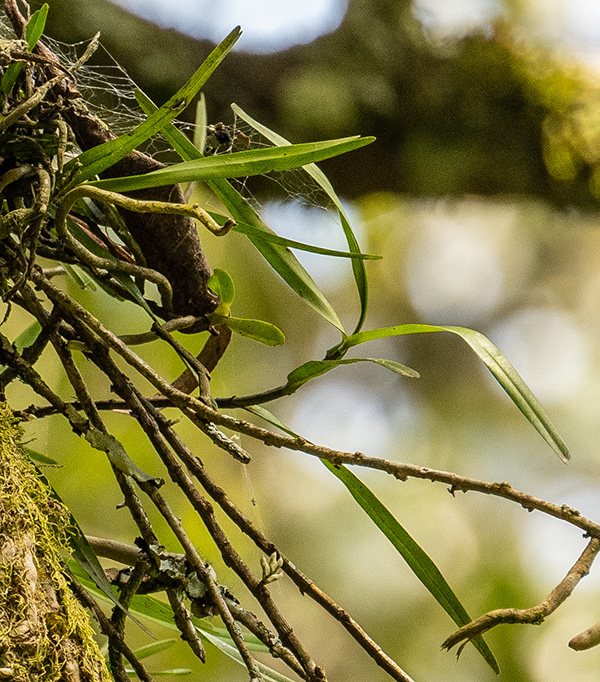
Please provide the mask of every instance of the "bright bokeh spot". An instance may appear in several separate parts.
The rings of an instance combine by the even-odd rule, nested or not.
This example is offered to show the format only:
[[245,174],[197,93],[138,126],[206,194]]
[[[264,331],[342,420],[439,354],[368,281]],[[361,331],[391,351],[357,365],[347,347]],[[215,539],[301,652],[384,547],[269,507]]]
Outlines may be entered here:
[[516,213],[503,207],[494,207],[481,203],[468,201],[458,205],[441,203],[425,207],[417,216],[417,226],[406,256],[406,286],[412,305],[422,318],[433,324],[475,325],[495,311],[504,300],[510,289],[511,264],[507,260],[507,246],[519,238],[516,229]]
[[[266,223],[278,234],[293,240],[339,251],[348,251],[348,245],[341,226],[337,210],[326,210],[317,205],[311,205],[295,201],[270,201],[263,206],[262,215]],[[351,280],[352,274],[350,260],[345,258],[332,257],[301,250],[294,250],[294,254],[315,280],[320,287],[329,291]],[[361,234],[360,223],[352,217],[354,212],[351,207],[345,206],[360,244]],[[306,199],[310,201],[310,195]]]
[[574,395],[585,383],[587,374],[590,370],[589,345],[584,332],[574,317],[565,311],[554,308],[529,308],[515,312],[497,326],[490,334],[493,340],[515,366],[538,398],[546,405],[557,402],[564,402]]

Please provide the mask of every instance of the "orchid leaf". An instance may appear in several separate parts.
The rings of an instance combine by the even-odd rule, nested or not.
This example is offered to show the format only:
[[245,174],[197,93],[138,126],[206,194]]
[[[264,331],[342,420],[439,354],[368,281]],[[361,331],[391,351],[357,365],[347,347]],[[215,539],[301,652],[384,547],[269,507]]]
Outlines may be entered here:
[[333,352],[336,356],[354,346],[374,339],[418,333],[449,332],[457,335],[464,340],[479,357],[518,408],[563,462],[567,462],[570,457],[569,449],[542,406],[513,366],[492,342],[482,334],[468,328],[449,326],[434,326],[418,324],[401,325],[360,332],[345,339]]
[[[27,25],[25,35],[28,50],[32,51],[42,35],[44,30],[49,8],[49,4],[45,3],[41,8],[34,12]],[[0,89],[2,93],[7,94],[11,92],[24,65],[23,62],[13,62],[6,70],[2,78]]]
[[[327,177],[319,167],[312,163],[302,167],[311,176],[326,193],[338,209],[342,226],[351,252],[357,255],[361,253],[359,245],[341,201]],[[360,331],[365,321],[368,304],[368,283],[364,263],[352,261],[352,267],[361,306],[361,313],[354,332]],[[277,146],[288,146],[293,144],[277,133],[255,120],[234,103],[231,106],[234,113],[251,126],[267,139]]]
[[128,176],[95,181],[90,184],[105,190],[123,192],[193,181],[207,181],[216,179],[246,177],[277,171],[289,170],[310,163],[330,158],[359,148],[372,142],[374,138],[351,137],[332,140],[304,143],[287,147],[277,147],[250,150],[204,157],[171,165],[145,174]]
[[324,374],[339,366],[363,362],[370,362],[381,366],[398,374],[413,378],[418,378],[419,374],[414,370],[397,362],[388,360],[372,358],[353,358],[349,359],[333,360],[310,361],[293,370],[288,376],[286,386],[285,384],[286,393],[293,393],[304,384],[308,381]]
[[[148,118],[129,133],[85,151],[77,158],[80,168],[77,178],[80,182],[91,178],[110,167],[152,136],[157,133],[179,113],[184,110],[202,87],[236,42],[241,34],[241,27],[236,27],[211,53],[187,83],[174,94],[166,103],[151,114]],[[117,183],[114,191],[125,191]]]
[[[416,576],[459,627],[471,622],[471,618],[454,592],[435,564],[428,555],[364,483],[344,466],[321,460],[324,465],[343,483],[356,501],[401,555]],[[479,636],[470,641],[497,675],[500,671],[494,656],[483,638]]]

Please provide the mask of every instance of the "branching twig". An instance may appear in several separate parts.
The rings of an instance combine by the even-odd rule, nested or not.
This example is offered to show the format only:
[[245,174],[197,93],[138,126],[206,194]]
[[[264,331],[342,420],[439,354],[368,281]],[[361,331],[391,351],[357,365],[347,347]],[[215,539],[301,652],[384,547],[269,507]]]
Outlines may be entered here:
[[[497,625],[504,623],[515,624],[540,624],[569,597],[580,580],[588,574],[591,566],[600,548],[600,540],[594,537],[589,542],[582,554],[563,579],[551,592],[545,600],[535,606],[525,609],[506,608],[490,611],[462,627],[445,640],[441,646],[446,649],[450,649],[463,641],[463,646],[475,637],[484,633]],[[462,651],[462,645],[458,653]]]

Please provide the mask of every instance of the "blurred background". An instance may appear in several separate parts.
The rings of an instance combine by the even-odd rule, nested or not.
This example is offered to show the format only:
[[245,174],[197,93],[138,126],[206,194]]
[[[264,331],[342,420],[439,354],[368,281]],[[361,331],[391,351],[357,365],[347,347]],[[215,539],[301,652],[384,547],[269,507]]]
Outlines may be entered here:
[[[597,448],[600,426],[600,8],[583,0],[289,0],[274,3],[263,0],[50,0],[47,34],[64,43],[87,41],[100,30],[102,44],[82,85],[100,106],[119,109],[106,115],[111,125],[125,129],[136,120],[127,75],[161,104],[193,73],[214,45],[239,23],[245,33],[205,88],[209,120],[251,134],[229,109],[232,102],[294,142],[361,134],[377,136],[375,144],[321,165],[348,206],[363,250],[385,257],[368,263],[371,303],[366,328],[414,322],[472,327],[488,335],[513,363],[547,409],[574,454],[568,467],[559,461],[459,339],[443,333],[376,342],[359,353],[401,361],[422,373],[419,381],[399,377],[373,365],[342,367],[268,407],[296,431],[320,444],[490,480],[507,480],[515,487],[600,520],[600,478]],[[388,543],[319,462],[301,454],[268,450],[243,440],[255,459],[245,468],[214,449],[186,423],[178,427],[232,497],[303,571],[340,602],[416,681],[477,682],[495,677],[470,646],[458,662],[439,645],[455,628]],[[381,474],[355,470],[435,561],[473,617],[493,608],[530,606],[543,600],[580,554],[586,541],[576,529],[502,501],[471,493],[453,498],[442,485],[413,481],[401,483]],[[309,359],[320,359],[339,336],[288,291],[241,234],[224,238],[202,237],[211,265],[229,270],[238,288],[233,315],[269,320],[286,332],[287,345],[272,350],[237,337],[212,380],[216,396],[251,393],[283,384],[288,372]],[[503,626],[486,636],[502,668],[501,679],[513,682],[597,682],[600,650],[576,653],[566,646],[570,638],[600,619],[600,570],[597,566],[565,604],[542,627]],[[46,473],[87,533],[131,542],[135,535],[104,459],[71,433],[59,417],[26,425],[32,446],[63,465]],[[307,178],[298,173],[244,184],[272,228],[285,236],[334,248],[345,248],[342,231]],[[338,625],[283,579],[272,588],[304,643],[333,680],[388,680]],[[297,254],[336,308],[349,333],[355,325],[359,309],[347,261]],[[154,667],[192,667],[192,679],[244,680],[247,673],[211,648],[206,666],[196,663],[178,643]],[[76,294],[118,333],[141,331],[148,325],[139,309],[114,305],[97,291]],[[136,460],[153,474],[161,467],[138,431],[123,414],[106,418]],[[174,497],[173,502],[203,552],[234,591],[238,586],[189,508]],[[162,347],[152,343],[143,354],[172,380],[182,368]],[[72,397],[50,352],[44,369],[65,397]],[[23,386],[14,386],[8,396],[17,408],[36,400]],[[249,561],[259,571],[259,554],[231,529]],[[29,321],[16,310],[9,323],[14,335]],[[159,520],[155,521],[169,550],[179,549]],[[143,644],[148,637],[131,627],[133,642]],[[203,339],[185,339],[192,351],[200,349]],[[89,371],[101,396],[109,389]],[[205,205],[218,206],[198,187]]]

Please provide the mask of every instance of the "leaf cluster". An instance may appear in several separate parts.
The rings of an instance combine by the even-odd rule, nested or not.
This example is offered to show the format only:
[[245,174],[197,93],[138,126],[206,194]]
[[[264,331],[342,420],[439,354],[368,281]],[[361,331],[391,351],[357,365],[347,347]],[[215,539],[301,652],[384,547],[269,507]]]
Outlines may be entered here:
[[[0,264],[4,300],[19,305],[36,319],[14,344],[2,334],[0,389],[19,377],[48,402],[94,448],[105,453],[140,533],[139,552],[129,555],[139,581],[120,585],[116,595],[91,546],[73,519],[72,545],[77,579],[98,596],[116,604],[110,624],[98,616],[109,641],[109,661],[116,680],[128,674],[121,660],[124,654],[138,675],[144,675],[139,659],[162,648],[162,643],[136,654],[125,647],[122,612],[130,612],[177,628],[200,659],[204,657],[203,641],[207,641],[245,665],[252,678],[282,681],[288,679],[253,660],[255,648],[282,659],[293,672],[312,682],[325,677],[289,627],[265,586],[285,573],[304,591],[304,576],[234,507],[159,410],[166,404],[174,406],[220,448],[245,463],[251,456],[220,427],[246,433],[270,445],[280,445],[276,434],[223,414],[223,408],[243,407],[291,435],[285,445],[317,455],[402,556],[416,576],[460,628],[471,621],[466,609],[431,559],[369,488],[342,464],[341,455],[313,448],[261,405],[292,393],[333,369],[360,362],[371,363],[405,377],[418,378],[418,372],[392,359],[346,356],[352,348],[379,338],[441,332],[456,334],[476,353],[517,407],[564,462],[569,451],[545,411],[506,357],[481,333],[461,327],[403,324],[364,331],[368,310],[367,261],[376,258],[361,249],[341,200],[316,162],[367,146],[374,138],[354,137],[293,145],[233,105],[234,112],[273,143],[271,148],[207,155],[205,134],[191,142],[172,121],[191,103],[241,35],[238,26],[210,54],[185,85],[159,107],[139,91],[136,98],[148,117],[125,136],[114,137],[77,102],[73,105],[71,76],[42,45],[35,53],[49,7],[45,4],[28,22],[24,32],[31,60],[16,60],[17,42],[3,48],[1,143],[14,151],[1,165]],[[232,316],[236,285],[224,270],[207,266],[193,221],[223,240],[232,229],[246,236],[268,264],[311,309],[339,331],[339,343],[290,371],[284,384],[254,395],[215,399],[210,393],[210,376],[225,351],[232,331],[272,347],[285,342],[283,332],[269,322]],[[137,420],[169,475],[193,506],[222,554],[267,614],[273,633],[218,582],[213,568],[202,558],[160,492],[165,479],[142,470],[104,423],[99,411],[104,407],[86,385],[73,354],[81,352],[109,379],[120,401],[105,408],[123,410]],[[238,178],[301,167],[323,190],[335,206],[348,247],[346,252],[323,249],[278,236],[229,180]],[[294,255],[295,248],[350,260],[360,312],[348,334],[335,309]],[[127,300],[146,311],[149,326],[139,334],[119,338],[66,290],[51,281],[57,275],[71,277],[81,288],[101,288],[116,300]],[[263,577],[256,579],[216,520],[211,502],[197,491],[191,474],[263,552]],[[132,344],[158,340],[168,344],[185,364],[186,372],[171,385],[131,349]],[[139,489],[164,518],[185,551],[184,568],[173,569],[136,494]],[[33,367],[47,344],[53,345],[78,401],[63,402]],[[223,204],[223,213],[208,212],[198,205],[169,200],[179,183],[203,182]],[[345,613],[337,617],[381,666],[397,681],[410,679]],[[154,135],[162,135],[182,160],[164,168],[138,150]],[[209,332],[209,339],[196,358],[173,333]],[[138,226],[157,226],[150,221],[167,215],[180,241],[162,229],[159,245]],[[144,582],[158,581],[169,597],[169,607],[141,591]],[[499,665],[479,633],[471,641],[495,673]],[[143,377],[159,393],[147,397],[130,381],[133,374]],[[315,598],[331,613],[341,608],[321,593]],[[218,613],[225,629],[215,629],[203,618]],[[190,586],[202,584],[202,606]],[[43,268],[39,256],[54,261],[54,268]],[[112,360],[115,354],[128,367],[125,372]],[[200,120],[206,120],[204,99],[200,99]],[[242,637],[238,620],[252,633]],[[41,304],[32,287],[44,292]],[[153,286],[159,291],[160,301],[152,298]],[[181,261],[193,268],[171,266]],[[199,398],[190,394],[199,386]]]

